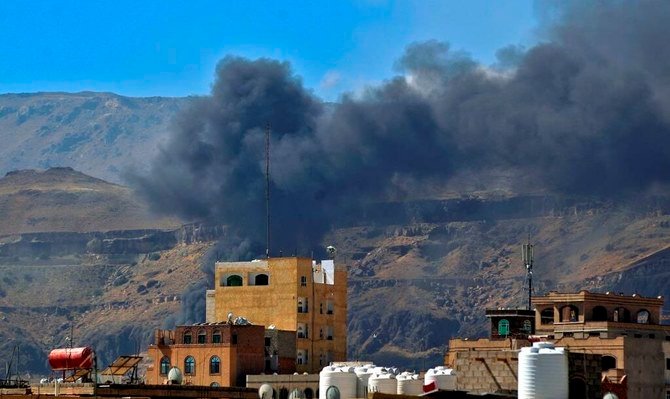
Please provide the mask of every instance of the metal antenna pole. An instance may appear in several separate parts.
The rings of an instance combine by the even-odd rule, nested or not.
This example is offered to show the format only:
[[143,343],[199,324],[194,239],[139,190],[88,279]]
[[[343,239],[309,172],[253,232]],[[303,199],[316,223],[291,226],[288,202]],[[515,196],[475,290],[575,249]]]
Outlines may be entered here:
[[266,176],[266,219],[266,258],[270,258],[270,126],[269,122],[266,126],[265,145]]
[[531,301],[532,293],[532,278],[533,256],[533,246],[530,242],[530,232],[528,235],[528,240],[527,244],[522,245],[522,260],[526,269],[526,274],[528,281],[528,302],[527,309],[530,310],[532,309],[532,299]]

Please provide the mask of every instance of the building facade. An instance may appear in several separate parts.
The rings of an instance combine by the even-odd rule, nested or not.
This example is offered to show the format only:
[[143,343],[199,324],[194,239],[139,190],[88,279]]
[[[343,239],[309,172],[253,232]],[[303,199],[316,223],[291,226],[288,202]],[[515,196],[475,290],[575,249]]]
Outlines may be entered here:
[[207,322],[220,322],[232,317],[242,316],[254,324],[294,331],[296,335],[296,371],[301,372],[317,372],[330,362],[346,360],[347,286],[347,268],[336,266],[331,259],[317,263],[310,258],[288,257],[244,262],[217,262],[215,270],[215,289],[206,292]]
[[[507,310],[488,310],[487,315],[491,321],[491,334],[489,338],[476,340],[451,339],[445,363],[456,369],[458,388],[481,392],[510,392],[516,390],[518,361],[516,352],[522,347],[531,345],[531,341],[543,340],[552,342],[558,347],[565,347],[569,353],[570,369],[569,382],[571,398],[600,398],[605,391],[615,392],[620,399],[666,399],[670,394],[670,326],[660,324],[663,297],[651,298],[639,296],[581,291],[577,293],[550,292],[546,295],[531,298],[534,308],[534,332],[524,337],[524,333],[528,331],[527,311]],[[595,369],[600,380],[593,378]]]
[[168,384],[168,372],[173,367],[179,368],[183,375],[183,385],[193,385],[231,387],[236,386],[244,388],[246,376],[252,374],[279,372],[288,373],[295,371],[295,358],[290,356],[295,352],[295,335],[293,331],[267,330],[262,326],[254,325],[238,325],[223,323],[206,323],[183,326],[177,326],[175,330],[156,330],[153,344],[148,347],[148,356],[153,362],[147,369],[145,380],[147,384]]

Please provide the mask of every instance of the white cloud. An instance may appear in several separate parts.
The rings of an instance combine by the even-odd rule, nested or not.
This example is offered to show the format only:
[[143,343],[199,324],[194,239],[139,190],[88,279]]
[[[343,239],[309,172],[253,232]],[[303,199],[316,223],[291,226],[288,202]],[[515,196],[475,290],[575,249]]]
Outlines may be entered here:
[[320,83],[320,88],[324,90],[326,89],[330,89],[338,85],[341,79],[341,76],[339,72],[332,70],[326,72]]

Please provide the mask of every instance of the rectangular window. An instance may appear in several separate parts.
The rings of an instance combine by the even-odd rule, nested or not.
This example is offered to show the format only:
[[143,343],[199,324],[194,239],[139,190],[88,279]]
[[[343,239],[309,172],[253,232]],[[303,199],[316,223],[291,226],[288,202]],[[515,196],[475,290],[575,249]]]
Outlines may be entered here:
[[666,370],[669,370],[670,372],[670,358],[666,358]]
[[232,334],[231,341],[232,344],[237,344],[237,334],[235,333],[236,334]]
[[271,345],[271,338],[269,337],[265,337],[265,345],[266,347],[270,347]]
[[219,333],[214,333],[214,335],[212,337],[212,342],[215,343],[221,343],[221,334]]
[[183,343],[186,344],[191,344],[192,342],[192,336],[189,334],[185,334],[183,338]]
[[302,287],[306,287],[307,285],[307,277],[305,276],[301,276],[301,285]]

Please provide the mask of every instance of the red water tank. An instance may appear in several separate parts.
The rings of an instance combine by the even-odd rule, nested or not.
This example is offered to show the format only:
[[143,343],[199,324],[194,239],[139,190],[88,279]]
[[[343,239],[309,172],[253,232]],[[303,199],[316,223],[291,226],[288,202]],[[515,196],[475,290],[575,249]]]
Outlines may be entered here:
[[48,359],[50,367],[55,371],[61,370],[84,369],[90,369],[93,365],[93,350],[89,347],[80,347],[78,348],[65,348],[55,349],[50,352]]

